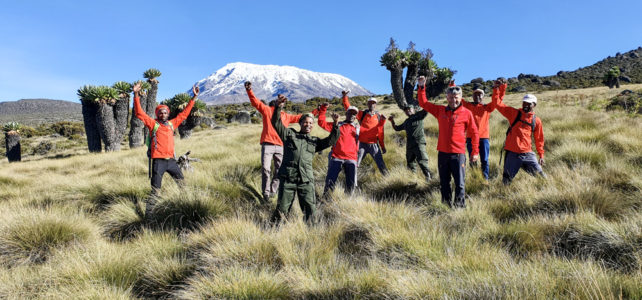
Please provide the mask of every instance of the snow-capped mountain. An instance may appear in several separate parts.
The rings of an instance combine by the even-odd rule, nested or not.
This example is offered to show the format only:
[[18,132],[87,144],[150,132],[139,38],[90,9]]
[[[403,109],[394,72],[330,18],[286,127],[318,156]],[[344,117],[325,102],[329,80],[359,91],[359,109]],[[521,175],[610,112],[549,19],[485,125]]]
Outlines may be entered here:
[[208,77],[195,83],[201,90],[199,98],[208,104],[221,104],[247,102],[248,98],[244,86],[244,82],[248,81],[252,82],[252,88],[255,94],[259,99],[272,100],[276,98],[278,94],[284,94],[289,100],[300,102],[315,97],[333,98],[341,96],[341,90],[348,89],[351,96],[366,95],[372,95],[372,93],[346,77],[337,74],[327,73],[319,73],[290,66],[260,65],[239,62],[228,64]]

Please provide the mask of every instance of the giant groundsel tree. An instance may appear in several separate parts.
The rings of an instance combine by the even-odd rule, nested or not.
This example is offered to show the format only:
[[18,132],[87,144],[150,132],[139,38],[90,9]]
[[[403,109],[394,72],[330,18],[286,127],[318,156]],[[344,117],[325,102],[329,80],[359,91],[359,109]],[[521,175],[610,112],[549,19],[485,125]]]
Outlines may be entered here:
[[[200,125],[201,119],[206,108],[206,104],[199,99],[196,99],[195,103],[187,119],[180,124],[181,125],[175,124],[173,125],[178,125],[178,129],[181,139],[190,138],[192,131],[196,126]],[[162,102],[170,108],[170,119],[176,117],[187,105],[192,96],[186,93],[180,93]]]
[[129,110],[129,98],[127,84],[131,88],[130,84],[123,82],[117,82],[114,87],[102,86],[96,86],[86,85],[77,91],[83,106],[83,116],[88,143],[89,152],[100,152],[103,143],[105,151],[118,151],[126,129]]
[[3,125],[3,130],[5,135],[5,139],[6,155],[9,162],[16,162],[21,161],[21,146],[20,142],[21,138],[20,134],[20,130],[22,126],[18,123],[14,122],[10,122]]
[[[400,50],[394,39],[390,38],[390,43],[385,52],[380,59],[380,64],[390,71],[391,77],[391,85],[394,98],[398,106],[402,109],[409,104],[417,104],[414,94],[415,84],[418,76],[426,76],[427,80],[427,95],[430,99],[436,97],[444,91],[455,72],[455,71],[448,68],[439,68],[434,60],[432,60],[433,54],[430,49],[419,51],[415,49],[415,44],[411,42],[406,50]],[[405,68],[406,74],[404,79],[403,72]]]

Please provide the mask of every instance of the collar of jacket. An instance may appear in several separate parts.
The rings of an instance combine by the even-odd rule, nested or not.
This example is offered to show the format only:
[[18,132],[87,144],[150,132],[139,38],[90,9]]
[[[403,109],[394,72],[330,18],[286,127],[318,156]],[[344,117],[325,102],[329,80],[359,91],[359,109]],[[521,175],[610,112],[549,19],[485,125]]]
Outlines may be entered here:
[[447,105],[446,107],[446,111],[453,111],[453,112],[460,108],[462,105],[462,103],[461,103],[456,107],[454,109],[450,108],[451,107]]

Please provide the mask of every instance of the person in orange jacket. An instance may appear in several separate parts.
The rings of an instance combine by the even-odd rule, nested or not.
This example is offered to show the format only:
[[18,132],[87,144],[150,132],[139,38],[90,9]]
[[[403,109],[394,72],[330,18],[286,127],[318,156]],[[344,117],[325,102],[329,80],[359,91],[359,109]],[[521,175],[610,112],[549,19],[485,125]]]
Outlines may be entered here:
[[[489,137],[489,118],[491,113],[495,110],[496,98],[500,99],[499,101],[504,98],[506,87],[506,83],[501,78],[496,81],[493,87],[492,101],[488,104],[483,104],[484,92],[482,89],[476,89],[473,93],[473,102],[468,102],[464,99],[462,99],[463,106],[472,112],[476,124],[479,132],[479,150],[482,174],[487,181],[489,178],[489,152],[490,148]],[[467,137],[466,141],[469,158],[472,154],[472,148],[471,135],[467,133]]]
[[[503,184],[508,185],[520,169],[524,169],[533,176],[537,175],[546,176],[542,168],[544,161],[544,138],[542,122],[534,113],[534,109],[537,104],[537,97],[531,94],[527,94],[523,97],[521,110],[507,106],[501,101],[498,101],[496,105],[497,109],[511,124],[507,130],[504,148],[505,152],[503,174]],[[535,142],[535,146],[537,150],[539,158],[533,153],[531,140],[534,136]]]
[[[473,114],[467,109],[461,105],[462,89],[457,86],[451,86],[447,88],[447,106],[438,105],[428,102],[425,89],[426,77],[420,76],[418,80],[418,90],[417,95],[419,105],[431,114],[438,120],[439,128],[439,132],[437,148],[438,152],[438,170],[440,178],[441,196],[442,202],[450,207],[465,207],[465,195],[466,135],[470,133],[473,153],[471,160],[475,163],[479,157],[478,153],[479,149],[478,143],[479,137],[478,130],[474,120]],[[455,182],[455,198],[453,203],[452,199],[452,190],[450,185],[451,175]]]
[[[245,88],[252,106],[256,108],[262,116],[263,129],[260,137],[261,151],[262,179],[262,184],[263,202],[268,204],[270,196],[271,197],[277,194],[279,183],[279,179],[276,175],[271,179],[271,172],[272,162],[274,162],[275,173],[277,173],[281,165],[283,157],[283,143],[281,139],[270,122],[275,108],[273,105],[269,106],[265,104],[256,97],[252,90],[251,82],[245,82],[245,83]],[[291,115],[281,110],[281,121],[286,128],[292,123],[297,123],[302,115]],[[284,106],[283,101],[281,108]]]
[[155,196],[157,196],[161,188],[163,175],[166,171],[181,187],[184,177],[181,170],[177,164],[175,159],[174,144],[174,129],[184,121],[189,115],[196,99],[199,93],[199,89],[196,85],[192,88],[193,96],[184,109],[174,119],[168,120],[170,113],[169,107],[165,105],[158,105],[155,110],[156,120],[147,115],[140,105],[140,96],[141,84],[137,83],[133,86],[134,98],[134,113],[137,118],[141,120],[149,131],[151,138],[149,148],[149,154],[152,161],[151,179],[152,193],[152,197],[148,198],[146,208],[146,216],[151,212],[155,204]]
[[[383,156],[386,152],[384,141],[384,125],[386,121],[385,115],[379,113],[376,109],[377,99],[373,97],[370,97],[367,102],[368,109],[364,110],[359,110],[356,116],[360,125],[359,144],[357,165],[358,167],[366,154],[370,154],[373,158],[379,170],[384,176],[388,174],[388,170],[383,159]],[[346,112],[351,106],[348,97],[349,91],[342,91],[342,101]]]

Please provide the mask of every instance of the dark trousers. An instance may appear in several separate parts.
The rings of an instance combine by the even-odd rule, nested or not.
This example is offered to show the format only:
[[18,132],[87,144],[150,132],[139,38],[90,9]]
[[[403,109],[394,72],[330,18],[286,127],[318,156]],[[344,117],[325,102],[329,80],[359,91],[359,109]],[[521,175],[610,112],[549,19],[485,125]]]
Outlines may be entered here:
[[165,172],[169,173],[179,186],[182,186],[184,177],[180,168],[176,162],[176,160],[172,158],[168,159],[152,159],[152,170],[151,187],[152,185],[151,197],[148,198],[146,208],[146,216],[150,213],[154,207],[156,203],[156,198],[160,192],[161,187],[162,183],[162,179]]
[[[438,152],[438,169],[440,178],[441,196],[443,203],[451,207],[454,205],[456,207],[465,207],[465,172],[466,158],[465,154]],[[455,198],[454,203],[452,202],[451,175],[455,183]]]
[[415,172],[417,164],[418,164],[427,180],[431,180],[431,174],[429,170],[428,163],[428,156],[425,149],[426,145],[424,144],[417,144],[415,145],[406,147],[406,155],[407,167],[413,172]]
[[[479,159],[481,163],[481,168],[485,179],[488,180],[489,178],[489,138],[479,138]],[[466,139],[468,153],[469,155],[469,159],[471,159],[472,147],[471,138]]]
[[279,183],[277,205],[272,217],[272,222],[276,223],[280,222],[280,220],[288,215],[291,209],[295,196],[298,196],[299,204],[304,215],[304,220],[307,222],[311,222],[316,209],[316,204],[314,182],[301,182],[291,181],[281,178]]
[[329,162],[328,168],[328,172],[325,181],[324,195],[329,191],[333,190],[337,179],[342,169],[344,170],[345,180],[345,191],[350,194],[356,186],[357,178],[357,162],[353,160],[346,160],[330,157]]
[[517,153],[506,150],[504,162],[503,179],[503,184],[509,184],[513,179],[520,169],[524,169],[525,171],[533,176],[538,175],[545,176],[545,175],[538,161],[537,157],[534,152],[521,153]]
[[374,160],[379,170],[384,176],[388,174],[388,171],[383,158],[381,149],[377,143],[359,143],[358,158],[357,165],[359,165],[366,154],[370,154]]

